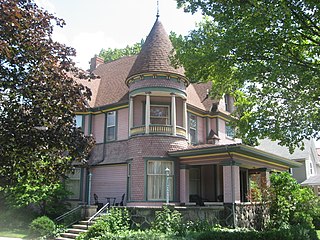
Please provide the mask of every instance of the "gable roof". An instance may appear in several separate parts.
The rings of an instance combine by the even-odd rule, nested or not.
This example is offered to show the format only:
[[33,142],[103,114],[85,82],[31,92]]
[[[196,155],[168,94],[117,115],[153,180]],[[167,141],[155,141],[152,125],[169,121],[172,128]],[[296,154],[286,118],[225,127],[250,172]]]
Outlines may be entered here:
[[142,47],[141,51],[138,56],[131,70],[128,75],[128,78],[141,73],[159,72],[168,73],[172,73],[184,76],[184,69],[180,67],[176,69],[171,64],[169,57],[172,54],[173,46],[161,22],[157,18],[145,42]]

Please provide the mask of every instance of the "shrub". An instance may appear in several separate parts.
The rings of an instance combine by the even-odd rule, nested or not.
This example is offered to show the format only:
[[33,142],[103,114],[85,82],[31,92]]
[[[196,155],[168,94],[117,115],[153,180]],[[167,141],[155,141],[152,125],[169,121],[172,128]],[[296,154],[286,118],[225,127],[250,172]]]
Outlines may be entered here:
[[152,224],[152,229],[153,229],[159,232],[166,233],[171,233],[179,235],[182,235],[185,231],[185,230],[182,226],[182,220],[181,213],[176,210],[171,210],[168,206],[164,206],[162,210],[163,211],[157,211],[155,215],[155,219],[153,223]]
[[41,216],[43,217],[39,217],[33,220],[29,226],[30,234],[32,236],[36,237],[40,237],[49,238],[53,236],[56,229],[55,223],[50,219],[46,216]]
[[77,239],[85,240],[94,239],[99,239],[104,236],[117,233],[124,232],[128,230],[129,230],[130,224],[130,220],[128,210],[125,208],[111,208],[109,213],[106,214],[99,218],[95,224],[89,228],[89,229],[86,233],[81,235],[82,236]]
[[303,225],[308,228],[313,228],[313,219],[319,212],[319,200],[313,193],[311,189],[301,187],[296,181],[290,174],[286,172],[280,173],[275,173],[271,175],[270,202],[270,227],[273,228],[287,227],[290,225]]

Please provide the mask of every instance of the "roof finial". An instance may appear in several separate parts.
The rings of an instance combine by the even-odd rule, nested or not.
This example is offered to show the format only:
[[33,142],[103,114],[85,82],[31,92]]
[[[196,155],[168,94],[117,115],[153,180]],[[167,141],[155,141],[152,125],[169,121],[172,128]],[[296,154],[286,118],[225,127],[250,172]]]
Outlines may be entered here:
[[157,16],[156,14],[157,19],[158,19],[160,15],[159,14],[159,0],[157,0]]

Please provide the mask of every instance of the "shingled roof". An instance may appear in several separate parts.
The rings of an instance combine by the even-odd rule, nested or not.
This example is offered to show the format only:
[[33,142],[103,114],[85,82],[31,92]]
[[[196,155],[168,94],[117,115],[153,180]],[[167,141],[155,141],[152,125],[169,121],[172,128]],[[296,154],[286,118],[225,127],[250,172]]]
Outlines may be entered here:
[[128,78],[138,74],[144,73],[157,72],[168,73],[172,73],[184,76],[184,69],[180,67],[176,69],[176,68],[172,66],[169,58],[173,49],[173,46],[161,22],[157,19],[152,28],[132,68],[128,75]]

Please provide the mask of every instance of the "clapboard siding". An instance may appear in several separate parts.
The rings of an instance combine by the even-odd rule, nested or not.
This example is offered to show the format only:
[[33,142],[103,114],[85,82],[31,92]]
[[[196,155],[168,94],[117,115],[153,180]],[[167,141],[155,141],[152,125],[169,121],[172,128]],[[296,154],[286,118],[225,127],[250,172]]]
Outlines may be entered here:
[[91,202],[94,203],[93,193],[96,193],[99,198],[99,202],[106,203],[106,197],[116,197],[116,202],[120,202],[123,194],[126,193],[127,187],[127,165],[125,164],[123,165],[111,165],[99,166],[92,169],[92,179],[91,198]]

